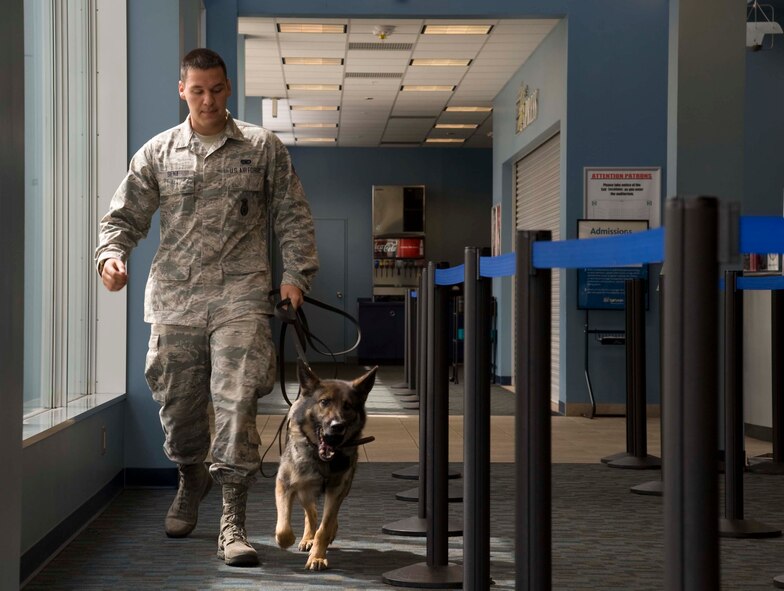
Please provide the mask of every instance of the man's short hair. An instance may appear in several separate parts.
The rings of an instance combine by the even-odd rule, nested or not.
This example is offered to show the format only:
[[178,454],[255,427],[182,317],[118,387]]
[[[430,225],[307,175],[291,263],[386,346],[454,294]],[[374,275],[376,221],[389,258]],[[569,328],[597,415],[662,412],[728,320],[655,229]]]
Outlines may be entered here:
[[180,76],[180,80],[184,82],[186,78],[189,69],[207,70],[217,67],[221,67],[226,78],[228,78],[227,71],[225,63],[219,54],[207,48],[198,48],[191,51],[185,55],[181,63]]

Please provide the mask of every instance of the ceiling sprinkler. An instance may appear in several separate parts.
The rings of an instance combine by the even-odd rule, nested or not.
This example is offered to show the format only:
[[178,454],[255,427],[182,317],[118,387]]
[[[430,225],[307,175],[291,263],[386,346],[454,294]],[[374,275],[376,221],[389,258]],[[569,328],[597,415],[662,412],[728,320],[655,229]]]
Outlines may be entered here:
[[394,26],[382,25],[376,25],[373,29],[373,34],[381,40],[385,40],[389,35],[391,35],[395,28]]

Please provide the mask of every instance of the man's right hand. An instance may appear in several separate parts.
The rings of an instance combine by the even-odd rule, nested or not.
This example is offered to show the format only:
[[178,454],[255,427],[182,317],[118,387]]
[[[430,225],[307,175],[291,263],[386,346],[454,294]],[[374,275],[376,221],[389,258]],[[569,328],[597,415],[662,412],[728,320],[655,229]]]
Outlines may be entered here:
[[128,278],[125,264],[120,259],[110,258],[105,260],[101,276],[102,281],[105,287],[110,291],[120,291],[127,283]]

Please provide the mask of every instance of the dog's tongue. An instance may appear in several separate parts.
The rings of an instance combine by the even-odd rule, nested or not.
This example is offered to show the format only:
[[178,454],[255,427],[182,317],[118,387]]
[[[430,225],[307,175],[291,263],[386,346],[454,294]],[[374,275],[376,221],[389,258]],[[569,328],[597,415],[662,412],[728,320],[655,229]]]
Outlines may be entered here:
[[331,446],[327,444],[325,440],[321,436],[319,443],[319,455],[321,459],[325,461],[329,461],[334,456],[335,450]]

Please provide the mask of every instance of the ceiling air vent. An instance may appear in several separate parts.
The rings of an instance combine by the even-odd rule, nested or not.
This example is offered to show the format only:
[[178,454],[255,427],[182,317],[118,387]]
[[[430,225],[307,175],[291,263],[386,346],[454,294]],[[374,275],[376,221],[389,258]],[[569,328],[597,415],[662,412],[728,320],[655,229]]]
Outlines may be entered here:
[[393,78],[398,79],[402,78],[403,74],[401,73],[396,73],[384,72],[380,73],[366,72],[345,72],[345,78]]
[[413,49],[413,43],[388,43],[366,42],[350,42],[348,50],[379,51],[409,51]]

